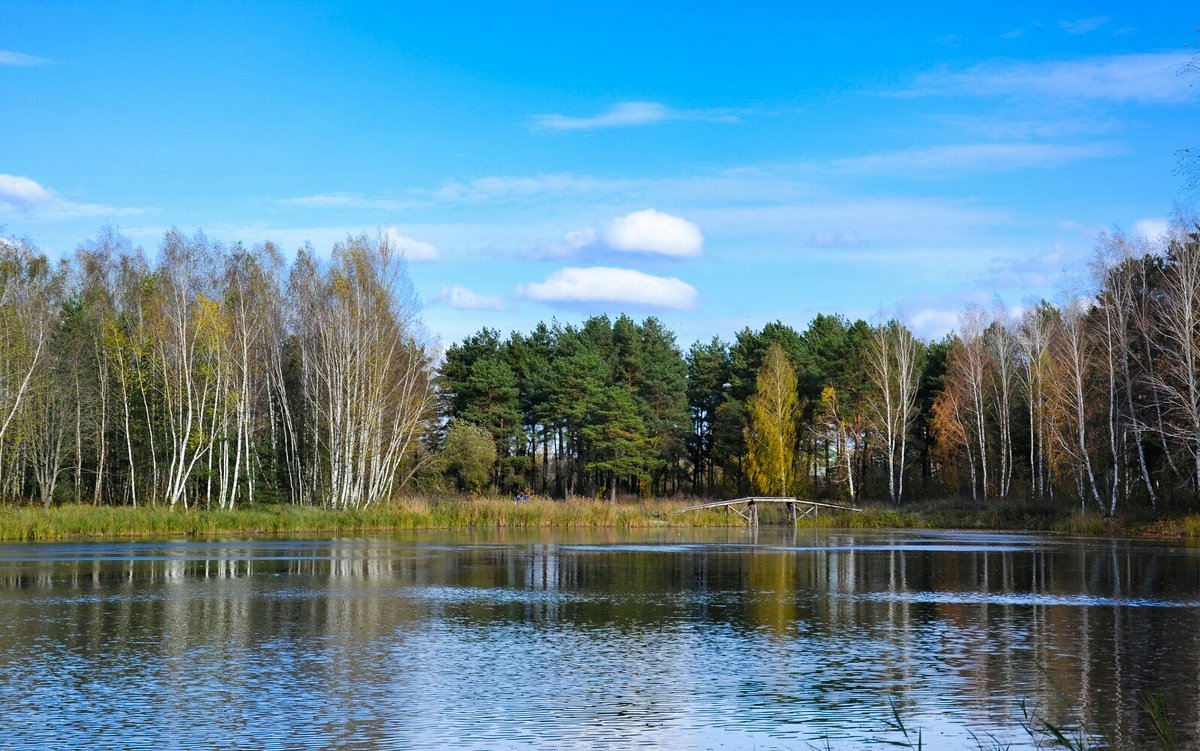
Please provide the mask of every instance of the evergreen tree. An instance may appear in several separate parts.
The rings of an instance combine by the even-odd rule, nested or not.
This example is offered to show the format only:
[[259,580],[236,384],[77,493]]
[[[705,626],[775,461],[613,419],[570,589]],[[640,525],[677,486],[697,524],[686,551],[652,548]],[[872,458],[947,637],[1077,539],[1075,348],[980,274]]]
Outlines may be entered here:
[[661,460],[656,458],[653,445],[647,434],[630,389],[622,385],[612,385],[602,389],[580,433],[589,446],[589,460],[586,465],[587,471],[606,475],[610,501],[615,501],[619,478],[629,478],[636,481],[648,478],[650,471],[661,464]]

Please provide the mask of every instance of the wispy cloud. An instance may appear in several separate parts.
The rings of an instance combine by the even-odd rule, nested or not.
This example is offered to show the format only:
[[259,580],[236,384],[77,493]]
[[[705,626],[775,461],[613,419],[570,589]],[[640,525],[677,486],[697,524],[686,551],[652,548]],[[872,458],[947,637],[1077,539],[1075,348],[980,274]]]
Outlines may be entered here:
[[29,178],[0,173],[0,214],[36,221],[58,221],[78,218],[127,216],[144,213],[144,209],[134,208],[120,208],[102,205],[77,202],[64,198],[54,191]]
[[34,67],[51,64],[52,60],[28,54],[6,50],[0,50],[0,66],[23,67]]
[[326,209],[335,208],[381,210],[397,210],[419,206],[421,202],[410,199],[401,199],[370,197],[349,193],[326,193],[290,198],[278,199],[276,203],[285,206],[301,208],[309,208]]
[[521,198],[550,193],[573,194],[583,194],[601,191],[613,191],[632,186],[637,181],[629,180],[618,180],[576,175],[568,173],[555,173],[525,176],[500,175],[482,177],[463,182],[455,180],[447,181],[430,193],[431,197],[441,201],[461,203],[480,203]]
[[642,126],[671,121],[697,121],[723,123],[736,123],[747,111],[721,108],[696,110],[677,110],[658,102],[644,101],[628,101],[618,103],[598,114],[590,116],[573,116],[556,113],[534,115],[533,120],[534,129],[545,130],[569,131]]
[[1059,21],[1058,25],[1060,29],[1071,35],[1080,35],[1089,33],[1097,30],[1106,24],[1110,19],[1105,16],[1097,16],[1080,19]]
[[905,315],[906,323],[918,337],[928,340],[937,340],[954,330],[957,324],[960,308],[935,308],[929,307],[915,310]]
[[1171,227],[1170,221],[1166,217],[1143,218],[1135,222],[1133,234],[1152,242],[1158,241],[1162,238],[1169,235]]
[[1054,167],[1070,161],[1108,157],[1123,153],[1124,147],[1110,141],[1077,145],[1038,143],[989,143],[948,145],[889,152],[835,160],[831,166],[836,170],[855,173],[937,173],[995,171],[1007,171],[1019,169]]
[[1094,57],[1077,61],[998,63],[981,64],[962,71],[943,70],[923,75],[902,96],[952,95],[1032,97],[1051,98],[1058,100],[1102,100],[1148,104],[1174,104],[1196,99],[1200,94],[1180,73],[1190,60],[1190,54],[1184,50]]
[[849,254],[846,245],[838,248],[838,258],[849,261],[878,259],[887,247],[908,246],[925,248],[934,254],[930,257],[944,262],[946,249],[959,252],[964,237],[985,235],[992,228],[1013,220],[1009,213],[969,201],[934,198],[899,197],[862,197],[824,200],[772,206],[734,206],[697,210],[695,216],[707,230],[726,239],[751,240],[762,250],[776,246],[791,257],[797,252],[793,238],[811,237],[832,227],[843,233],[856,233],[859,237],[870,238],[873,250],[869,253]]
[[1053,286],[1070,270],[1085,267],[1089,251],[1086,243],[1053,242],[1047,246],[1034,249],[1018,255],[994,257],[978,281],[982,285],[1023,289],[1045,289]]
[[479,294],[467,288],[457,285],[443,285],[439,293],[434,299],[435,304],[460,310],[488,310],[499,311],[504,309],[504,304],[500,297]]
[[1038,117],[1014,117],[1009,111],[980,115],[948,115],[939,119],[951,126],[993,141],[1021,142],[1113,134],[1128,128],[1128,122],[1114,117],[1063,116],[1049,113]]
[[629,269],[606,267],[589,267],[585,268],[565,268],[555,272],[543,281],[518,286],[517,294],[527,299],[538,302],[573,305],[593,303],[614,303],[645,307],[684,310],[694,308],[698,296],[697,289],[677,278],[656,276]]

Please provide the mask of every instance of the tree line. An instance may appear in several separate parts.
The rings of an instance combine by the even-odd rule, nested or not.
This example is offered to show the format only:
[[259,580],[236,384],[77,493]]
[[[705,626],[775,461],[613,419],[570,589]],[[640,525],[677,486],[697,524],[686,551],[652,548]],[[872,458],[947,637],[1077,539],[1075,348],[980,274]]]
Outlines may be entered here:
[[592,316],[577,324],[553,321],[506,335],[486,327],[439,354],[424,334],[402,256],[384,240],[349,237],[323,258],[306,246],[289,264],[271,243],[249,248],[169,231],[152,258],[110,229],[54,264],[28,240],[0,239],[0,500],[222,508],[263,501],[358,509],[385,501],[404,488],[572,497],[790,495],[859,502],[958,496],[1029,499],[1090,507],[1110,515],[1124,509],[1195,508],[1200,486],[1200,226],[1182,219],[1156,244],[1116,234],[1101,236],[1084,291],[1020,311],[966,309],[956,332],[938,341],[922,341],[900,320],[863,321],[818,314],[802,331],[779,321],[682,348],[658,318]]
[[595,316],[577,326],[553,322],[507,336],[486,328],[449,348],[437,378],[451,480],[460,488],[519,492],[522,487],[553,496],[609,494],[728,496],[755,492],[858,501],[962,496],[1071,503],[1112,515],[1122,508],[1195,508],[1200,486],[1200,226],[1181,218],[1168,235],[1153,243],[1118,233],[1100,236],[1087,280],[1058,304],[1042,301],[1012,316],[1003,306],[963,310],[957,331],[938,341],[921,341],[902,321],[856,322],[837,315],[817,315],[802,332],[780,321],[682,349],[657,319]]
[[[682,351],[671,332],[652,316],[638,322],[623,314],[614,319],[600,314],[579,324],[541,323],[528,333],[514,332],[506,338],[487,327],[448,349],[436,380],[451,458],[450,478],[462,489],[532,490],[551,496],[615,494],[711,496],[753,492],[902,499],[905,479],[914,476],[926,491],[935,485],[925,416],[938,391],[950,341],[926,344],[895,320],[873,326],[834,315],[818,315],[802,333],[781,321],[738,332],[732,343],[715,338]],[[491,460],[486,472],[467,473],[461,455]],[[482,440],[492,448],[473,454],[467,447]]]
[[288,267],[275,245],[224,247],[199,233],[189,238],[175,229],[166,234],[153,262],[114,231],[107,230],[55,265],[26,240],[0,240],[0,500],[39,499],[44,506],[59,501],[224,509],[265,500],[359,508],[387,499],[421,467],[422,441],[434,416],[431,380],[432,352],[423,338],[402,258],[387,242],[352,237],[334,247],[327,262],[305,247]]

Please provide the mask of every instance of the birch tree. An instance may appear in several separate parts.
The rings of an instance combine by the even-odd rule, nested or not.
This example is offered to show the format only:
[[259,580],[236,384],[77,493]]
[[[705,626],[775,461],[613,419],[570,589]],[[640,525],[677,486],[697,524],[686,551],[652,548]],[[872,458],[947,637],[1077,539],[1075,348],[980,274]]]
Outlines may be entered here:
[[1168,418],[1164,426],[1165,438],[1181,447],[1191,456],[1193,469],[1193,492],[1200,490],[1200,228],[1179,227],[1169,241],[1167,260],[1160,301],[1156,311],[1157,333],[1162,340],[1155,379],[1157,389],[1165,405]]
[[1047,459],[1047,435],[1051,427],[1050,383],[1052,378],[1050,352],[1051,329],[1058,312],[1046,302],[1025,310],[1016,337],[1021,383],[1025,392],[1029,429],[1030,497],[1035,498],[1045,497],[1050,491],[1049,466]]
[[998,307],[983,334],[983,343],[986,351],[987,383],[991,406],[990,412],[994,416],[997,428],[997,449],[999,464],[996,480],[998,496],[1002,498],[1008,498],[1012,477],[1014,456],[1012,426],[1015,393],[1017,386],[1016,355],[1016,340],[1006,321],[1003,309]]
[[979,486],[983,498],[987,499],[989,492],[989,477],[987,427],[987,390],[986,381],[987,353],[983,332],[986,326],[986,316],[979,308],[970,307],[959,318],[961,347],[954,352],[951,362],[954,376],[964,389],[965,403],[958,404],[962,415],[970,419],[970,427],[979,469]]
[[899,322],[893,320],[873,327],[867,350],[868,373],[874,387],[874,398],[872,403],[873,421],[883,438],[883,450],[887,467],[887,482],[889,498],[897,506],[903,498],[907,442],[911,426],[915,416],[916,397],[920,379],[920,345],[909,329]]
[[35,376],[49,359],[48,349],[55,322],[55,312],[52,305],[52,290],[56,282],[48,262],[27,243],[0,238],[0,496],[17,497],[21,478],[19,474],[21,441],[31,439],[28,424],[31,391],[37,387]]
[[400,480],[401,467],[414,448],[433,405],[428,352],[422,343],[416,317],[416,305],[401,254],[383,236],[376,244],[357,236],[335,246],[329,273],[321,275],[313,261],[301,259],[293,276],[292,289],[297,302],[294,324],[302,352],[303,387],[313,430],[310,460],[317,469],[316,488],[323,503],[334,508],[364,508],[389,497]]
[[1056,364],[1062,376],[1056,380],[1057,398],[1067,419],[1060,437],[1060,445],[1072,459],[1077,473],[1080,503],[1082,508],[1090,498],[1100,510],[1104,510],[1091,457],[1088,434],[1089,409],[1093,395],[1089,380],[1089,353],[1086,318],[1089,305],[1085,299],[1076,297],[1061,307],[1060,325],[1056,329],[1054,352]]

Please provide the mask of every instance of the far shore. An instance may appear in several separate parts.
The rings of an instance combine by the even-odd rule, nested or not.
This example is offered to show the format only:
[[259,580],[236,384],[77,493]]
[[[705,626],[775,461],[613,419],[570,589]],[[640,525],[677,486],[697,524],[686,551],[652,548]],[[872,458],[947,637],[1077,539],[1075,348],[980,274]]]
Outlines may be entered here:
[[[446,497],[406,497],[384,505],[358,510],[339,510],[305,506],[263,505],[226,510],[214,510],[153,507],[120,507],[67,504],[44,509],[40,506],[0,506],[0,541],[42,541],[84,539],[142,539],[172,537],[259,536],[310,534],[359,534],[428,529],[541,528],[638,528],[739,527],[746,522],[721,508],[677,513],[695,501],[687,499],[621,499],[614,503],[588,499],[554,500],[539,498],[518,502],[511,498],[450,496]],[[1200,514],[1165,515],[1159,518],[1105,517],[1099,514],[1017,502],[942,501],[913,502],[898,509],[882,505],[866,505],[862,512],[836,511],[798,520],[799,528],[987,530],[1037,532],[1068,535],[1200,539]],[[762,525],[787,525],[781,510],[763,510],[760,519]]]

